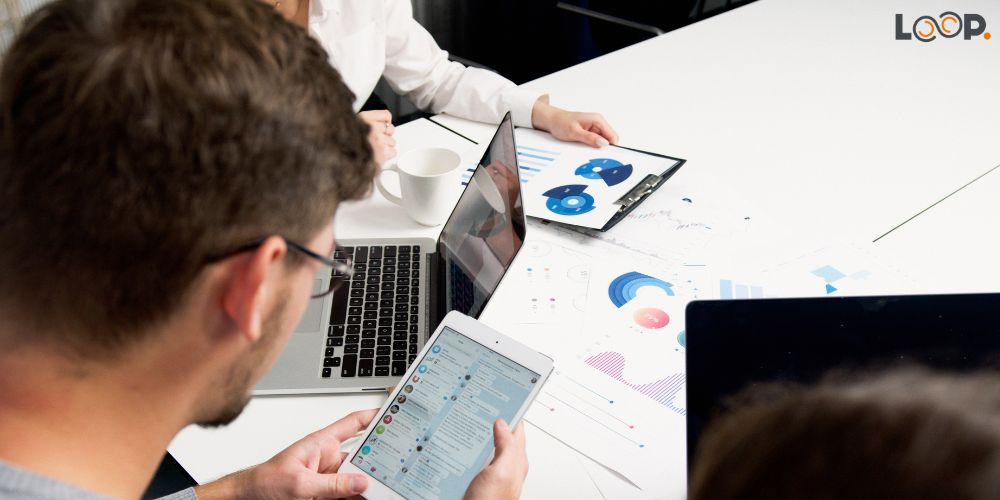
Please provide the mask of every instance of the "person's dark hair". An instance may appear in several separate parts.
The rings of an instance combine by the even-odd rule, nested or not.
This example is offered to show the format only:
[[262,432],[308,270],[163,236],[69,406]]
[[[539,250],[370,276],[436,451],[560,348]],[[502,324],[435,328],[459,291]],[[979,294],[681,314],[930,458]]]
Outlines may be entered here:
[[5,58],[0,79],[0,311],[26,326],[15,340],[53,341],[78,353],[113,355],[183,303],[208,259],[256,238],[275,234],[302,242],[311,240],[332,218],[338,202],[367,195],[375,170],[366,127],[351,109],[353,97],[316,41],[261,2],[242,0],[58,0],[30,16]]
[[908,367],[872,375],[834,375],[812,388],[763,385],[729,401],[730,409],[711,422],[699,442],[690,483],[690,498],[698,500],[761,499],[842,499],[847,498],[1000,499],[1000,374],[993,372],[961,375]]

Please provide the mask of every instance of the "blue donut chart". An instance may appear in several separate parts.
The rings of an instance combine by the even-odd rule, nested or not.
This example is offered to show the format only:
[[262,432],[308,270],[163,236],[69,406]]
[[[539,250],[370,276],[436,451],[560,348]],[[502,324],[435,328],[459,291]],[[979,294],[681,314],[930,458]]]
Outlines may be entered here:
[[632,174],[633,168],[631,164],[623,164],[617,160],[609,158],[596,158],[590,160],[585,164],[580,166],[575,170],[575,174],[590,180],[602,180],[608,186],[614,186],[623,182],[629,178]]
[[578,184],[555,187],[545,192],[543,196],[547,197],[546,206],[550,211],[559,215],[570,216],[580,215],[589,212],[595,208],[595,201],[592,195],[585,192],[587,186]]
[[637,296],[637,291],[642,288],[647,287],[653,287],[661,289],[669,296],[675,295],[672,289],[673,285],[665,281],[637,272],[628,272],[616,278],[610,283],[608,291],[609,297],[613,304],[619,309]]
[[623,166],[622,163],[616,160],[608,158],[596,158],[594,159],[590,159],[587,163],[580,166],[575,170],[575,174],[585,178],[594,180],[601,179],[600,172]]
[[607,170],[603,170],[599,173],[601,178],[609,187],[614,186],[623,182],[629,178],[633,172],[633,168],[631,164],[627,164],[616,168]]

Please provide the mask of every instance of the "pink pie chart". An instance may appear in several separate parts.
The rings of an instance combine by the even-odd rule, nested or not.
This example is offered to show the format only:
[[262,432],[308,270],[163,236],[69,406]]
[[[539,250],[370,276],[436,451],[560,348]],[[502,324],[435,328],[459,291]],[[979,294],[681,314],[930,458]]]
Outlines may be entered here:
[[666,312],[656,308],[641,308],[634,313],[633,318],[636,323],[643,328],[652,329],[659,329],[668,325],[670,318]]

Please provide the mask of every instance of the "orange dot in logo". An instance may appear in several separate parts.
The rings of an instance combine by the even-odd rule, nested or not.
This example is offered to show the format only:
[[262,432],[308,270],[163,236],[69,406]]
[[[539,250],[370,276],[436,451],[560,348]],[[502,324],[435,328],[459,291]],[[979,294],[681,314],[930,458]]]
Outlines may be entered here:
[[991,34],[988,32],[987,32],[983,35],[986,40],[990,40],[991,38]]

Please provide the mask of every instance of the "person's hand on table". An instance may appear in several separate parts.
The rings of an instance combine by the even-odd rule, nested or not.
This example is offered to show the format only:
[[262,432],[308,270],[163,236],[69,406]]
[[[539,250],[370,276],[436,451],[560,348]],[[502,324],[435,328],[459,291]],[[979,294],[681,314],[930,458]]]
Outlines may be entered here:
[[341,443],[367,427],[379,410],[371,409],[352,413],[325,428],[311,434],[293,444],[263,464],[228,476],[196,488],[197,497],[202,500],[221,498],[261,499],[319,498],[343,498],[357,495],[367,487],[368,478],[359,474],[338,474],[337,471],[347,454],[340,451]]
[[471,483],[464,496],[464,500],[517,500],[520,496],[522,487],[528,471],[528,464],[526,452],[525,434],[523,424],[519,424],[512,433],[506,423],[502,420],[497,420],[494,424],[494,433],[495,453],[492,462],[483,469]]
[[567,111],[548,104],[547,99],[541,97],[535,104],[532,110],[532,124],[534,128],[547,131],[554,137],[561,140],[584,143],[594,147],[600,147],[618,143],[618,135],[601,114],[597,113]]
[[394,138],[394,127],[391,122],[393,117],[390,112],[386,110],[361,111],[358,115],[370,127],[368,139],[373,150],[376,162],[380,165],[396,156],[396,142]]

